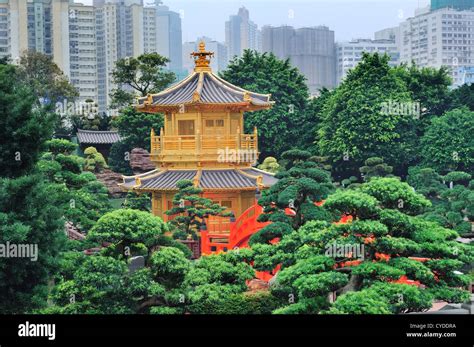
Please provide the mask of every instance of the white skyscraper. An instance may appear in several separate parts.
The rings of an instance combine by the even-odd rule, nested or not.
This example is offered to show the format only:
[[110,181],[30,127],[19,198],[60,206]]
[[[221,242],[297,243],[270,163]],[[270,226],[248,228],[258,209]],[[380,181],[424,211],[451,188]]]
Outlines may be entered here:
[[26,50],[32,50],[43,53],[52,57],[54,62],[59,66],[66,75],[69,75],[69,23],[69,15],[68,11],[69,7],[69,0],[0,0],[0,56],[8,56],[15,60]]
[[141,0],[122,0],[106,1],[101,6],[95,6],[96,16],[97,63],[98,91],[98,97],[99,111],[104,112],[110,104],[110,94],[117,86],[113,83],[112,74],[117,60],[129,57],[136,57],[144,53],[144,44],[143,33],[144,29],[143,18],[143,8]]
[[12,47],[10,46],[12,45],[10,31],[11,33],[11,12],[9,7],[8,0],[0,0],[0,57],[10,56],[11,51]]
[[426,10],[420,12],[416,15],[400,24],[400,36],[399,40],[400,48],[400,58],[402,62],[411,63],[412,61],[421,67],[433,67],[437,68],[444,66],[449,68],[453,81],[455,87],[465,83],[466,71],[470,71],[474,66],[474,10],[458,10],[451,8],[441,8],[433,11]]
[[395,40],[388,40],[380,39],[376,40],[364,39],[357,39],[349,42],[342,42],[336,43],[337,75],[337,84],[340,84],[347,74],[349,70],[354,68],[361,61],[363,52],[372,53],[388,54],[391,58],[390,63],[391,66],[395,66],[399,64],[399,54],[397,45]]
[[70,6],[69,13],[69,41],[70,45],[69,49],[70,63],[70,82],[78,89],[80,96],[80,101],[92,100],[98,102],[98,86],[97,63],[96,15],[94,6],[85,6],[81,4],[75,4]]

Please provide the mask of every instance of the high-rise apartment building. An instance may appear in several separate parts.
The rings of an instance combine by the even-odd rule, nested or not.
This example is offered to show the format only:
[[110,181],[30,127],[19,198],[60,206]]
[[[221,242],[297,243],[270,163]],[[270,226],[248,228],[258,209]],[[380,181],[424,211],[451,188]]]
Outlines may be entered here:
[[474,10],[458,10],[451,8],[442,8],[434,11],[428,11],[422,12],[400,24],[400,36],[399,40],[400,58],[401,62],[411,63],[412,61],[421,67],[438,67],[445,66],[449,68],[453,81],[454,86],[458,86],[464,83],[464,78],[465,74],[459,71],[468,70],[474,66]]
[[15,60],[26,50],[34,50],[43,53],[52,57],[54,62],[67,74],[69,74],[69,35],[68,31],[69,21],[69,0],[0,0],[0,56],[8,56]]
[[85,5],[69,0],[0,0],[0,57],[8,56],[15,60],[26,50],[33,50],[51,56],[53,60],[69,78],[71,82],[80,92],[80,101],[91,99],[98,102],[100,112],[105,112],[110,104],[110,93],[115,87],[111,75],[117,60],[129,57],[135,57],[146,52],[157,52],[171,59],[169,68],[178,74],[182,73],[182,55],[181,20],[178,13],[171,11],[158,0],[152,5],[144,6],[143,0],[94,0],[92,5]]
[[336,72],[335,41],[334,32],[327,27],[323,26],[295,29],[290,26],[284,26],[278,27],[266,26],[262,28],[262,52],[273,52],[278,58],[283,59],[289,58],[292,65],[298,68],[302,74],[306,77],[308,86],[312,94],[317,94],[319,90],[324,87],[333,89],[336,85]]
[[10,55],[11,49],[12,49],[11,44],[12,46],[10,31],[11,33],[11,12],[9,6],[8,0],[0,0],[0,57],[4,57]]
[[156,9],[153,7],[145,7],[143,10],[143,22],[144,26],[143,35],[144,52],[147,53],[157,52],[158,41],[157,38],[157,30]]
[[[372,53],[377,52],[381,54],[386,54],[390,56],[390,60],[389,64],[392,66],[398,65],[400,57],[395,40],[379,39],[374,40],[368,39],[358,39],[348,42],[338,42],[336,45],[337,73],[337,82],[339,85],[346,76],[349,70],[354,68],[361,61],[363,52]],[[393,36],[389,35],[387,36],[391,37]]]
[[235,56],[240,57],[245,49],[257,50],[261,50],[259,45],[261,41],[259,30],[257,25],[251,21],[249,12],[245,7],[239,8],[238,15],[231,15],[225,25],[225,41],[228,51],[228,60],[232,60]]
[[81,4],[72,4],[69,9],[69,40],[70,78],[71,83],[78,89],[80,96],[80,101],[92,100],[98,102],[98,71],[97,60],[98,56],[97,51],[96,28],[96,15],[94,6],[85,6]]
[[136,57],[144,52],[143,27],[143,8],[141,0],[117,0],[113,1],[107,0],[103,2],[96,2],[95,10],[96,14],[97,67],[98,89],[98,103],[100,112],[105,112],[110,104],[110,94],[117,86],[113,83],[112,74],[117,60],[129,57]]

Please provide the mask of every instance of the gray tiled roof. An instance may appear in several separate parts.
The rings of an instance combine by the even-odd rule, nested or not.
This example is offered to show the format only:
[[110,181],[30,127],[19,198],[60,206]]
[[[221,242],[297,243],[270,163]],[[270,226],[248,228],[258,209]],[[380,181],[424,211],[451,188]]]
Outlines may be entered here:
[[[172,106],[195,103],[212,104],[229,104],[246,103],[245,96],[250,97],[248,101],[251,105],[264,107],[273,105],[270,94],[260,94],[248,91],[233,85],[210,72],[206,71],[195,72],[182,81],[167,89],[157,94],[151,95],[153,106]],[[144,106],[147,97],[138,98],[138,107]],[[194,101],[195,92],[199,94],[199,101]]]
[[218,189],[239,187],[237,188],[256,187],[256,180],[243,175],[237,171],[233,170],[211,170],[207,171],[203,171],[200,181],[200,188],[211,188]]
[[141,179],[141,183],[140,189],[160,189],[169,190],[176,189],[176,185],[178,181],[183,180],[191,180],[196,176],[196,171],[168,171],[151,178],[145,178]]
[[275,178],[274,174],[261,170],[254,168],[253,168],[246,170],[241,170],[253,176],[262,176],[263,180],[263,185],[267,187],[269,187],[273,185],[278,182],[278,178]]
[[78,142],[82,144],[113,144],[121,140],[120,136],[117,131],[98,131],[84,130],[78,129],[77,134]]
[[[226,170],[202,170],[199,182],[199,187],[205,189],[231,189],[235,188],[244,189],[257,187],[257,176],[263,176],[263,185],[269,187],[278,181],[271,174],[260,170],[252,169],[238,170],[228,169]],[[126,189],[151,190],[176,190],[176,183],[182,179],[193,180],[199,172],[196,170],[177,170],[161,171],[156,170],[137,176],[125,177],[122,186]],[[140,177],[140,186],[137,187],[136,177]]]

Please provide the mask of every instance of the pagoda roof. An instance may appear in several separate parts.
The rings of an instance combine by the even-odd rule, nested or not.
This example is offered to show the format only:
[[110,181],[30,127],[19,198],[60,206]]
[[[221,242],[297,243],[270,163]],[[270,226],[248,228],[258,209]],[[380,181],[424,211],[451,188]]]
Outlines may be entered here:
[[273,174],[253,168],[247,169],[188,170],[156,170],[143,174],[135,176],[124,176],[121,186],[126,190],[149,191],[177,191],[178,189],[176,185],[179,180],[193,180],[199,188],[210,191],[219,190],[254,190],[258,188],[270,187],[278,181]]
[[195,59],[196,66],[193,72],[188,77],[163,91],[159,93],[137,98],[137,103],[135,106],[139,111],[146,112],[159,112],[184,106],[230,106],[237,107],[246,111],[253,111],[271,108],[274,103],[271,99],[271,94],[261,94],[246,90],[236,86],[226,81],[213,73],[209,63],[213,53],[205,51],[205,44],[201,42],[199,51],[191,54]]
[[154,109],[176,107],[183,105],[237,105],[243,108],[247,107],[251,110],[265,109],[270,107],[275,103],[270,100],[271,95],[254,93],[235,86],[215,75],[210,71],[194,71],[190,76],[171,87],[159,93],[137,99],[137,109],[145,109],[150,106]]
[[77,129],[77,134],[78,142],[82,144],[113,144],[121,140],[121,138],[117,131],[97,131]]

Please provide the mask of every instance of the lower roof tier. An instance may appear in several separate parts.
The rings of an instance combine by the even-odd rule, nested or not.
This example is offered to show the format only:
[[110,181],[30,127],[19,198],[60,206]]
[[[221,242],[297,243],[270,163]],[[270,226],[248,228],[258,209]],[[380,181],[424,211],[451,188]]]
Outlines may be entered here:
[[176,185],[179,180],[193,180],[198,187],[208,191],[219,190],[254,190],[258,188],[268,188],[278,181],[273,174],[254,168],[248,169],[229,169],[211,170],[207,169],[197,170],[154,170],[150,172],[134,176],[124,176],[122,186],[125,190],[148,191],[174,191],[178,190]]

